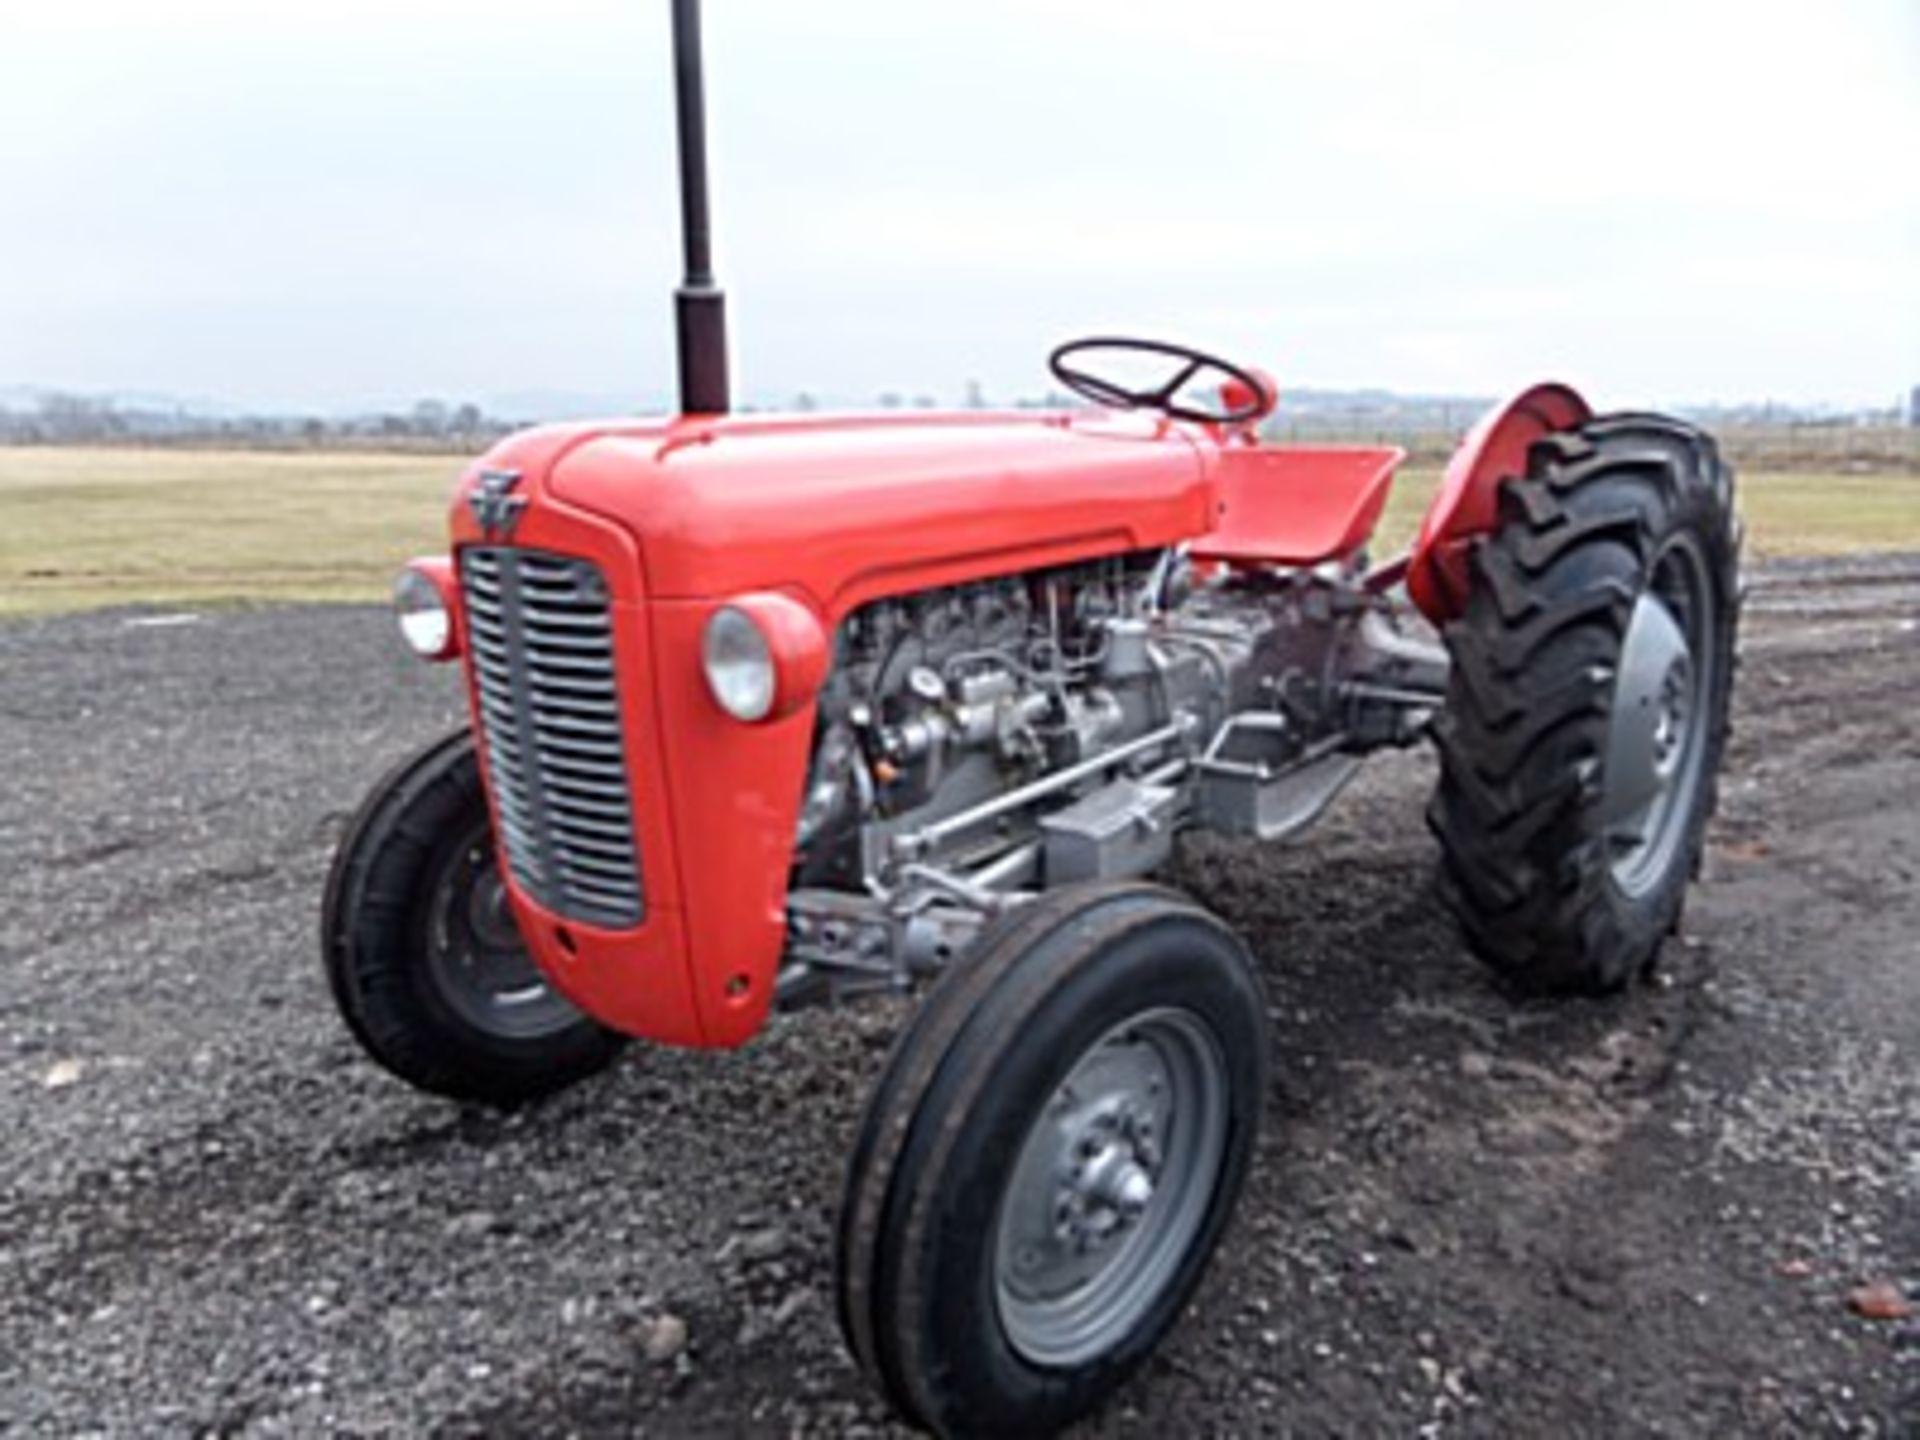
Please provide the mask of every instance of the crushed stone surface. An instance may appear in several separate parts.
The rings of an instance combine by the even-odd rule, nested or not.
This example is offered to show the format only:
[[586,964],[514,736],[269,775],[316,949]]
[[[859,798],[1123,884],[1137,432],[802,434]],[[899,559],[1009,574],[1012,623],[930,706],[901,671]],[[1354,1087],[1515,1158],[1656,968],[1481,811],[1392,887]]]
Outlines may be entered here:
[[[164,627],[123,612],[0,624],[0,1404],[0,1433],[885,1435],[892,1422],[843,1353],[832,1312],[831,1229],[845,1152],[905,1002],[783,1016],[743,1052],[704,1055],[637,1046],[607,1075],[510,1117],[414,1095],[363,1060],[332,1013],[315,954],[321,880],[345,819],[382,770],[462,719],[455,676],[412,663],[375,609],[211,611]],[[1245,931],[1267,974],[1276,1066],[1258,1170],[1191,1313],[1087,1434],[1920,1435],[1920,1319],[1920,1261],[1920,556],[1764,567],[1752,576],[1735,737],[1703,878],[1656,981],[1612,1001],[1515,1003],[1463,952],[1431,895],[1425,753],[1379,759],[1304,842],[1269,850],[1196,838],[1170,876]],[[1883,1302],[1867,1315],[1848,1298],[1872,1285]]]

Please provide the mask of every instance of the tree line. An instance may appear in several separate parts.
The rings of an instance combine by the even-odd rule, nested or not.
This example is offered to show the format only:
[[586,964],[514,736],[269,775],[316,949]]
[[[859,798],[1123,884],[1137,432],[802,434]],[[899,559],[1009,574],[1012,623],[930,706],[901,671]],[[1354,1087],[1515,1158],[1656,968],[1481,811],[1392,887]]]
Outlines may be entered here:
[[342,416],[307,414],[209,414],[182,407],[149,406],[102,397],[42,391],[23,408],[0,407],[0,444],[226,444],[266,448],[387,447],[482,449],[525,422],[486,414],[477,404],[424,399],[403,411],[381,411]]

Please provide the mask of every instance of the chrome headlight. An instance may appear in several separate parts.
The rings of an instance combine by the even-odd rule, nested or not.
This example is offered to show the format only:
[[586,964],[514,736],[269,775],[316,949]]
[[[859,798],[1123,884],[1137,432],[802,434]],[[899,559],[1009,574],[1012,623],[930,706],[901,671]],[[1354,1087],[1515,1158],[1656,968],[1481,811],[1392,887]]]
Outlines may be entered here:
[[702,649],[704,674],[714,699],[729,715],[743,722],[755,722],[766,718],[773,710],[778,684],[775,662],[767,636],[746,612],[730,604],[715,611],[706,624]]
[[399,574],[393,588],[393,600],[399,627],[406,644],[419,657],[432,661],[449,660],[456,652],[458,639],[454,623],[454,594],[452,568],[444,560],[415,561]]

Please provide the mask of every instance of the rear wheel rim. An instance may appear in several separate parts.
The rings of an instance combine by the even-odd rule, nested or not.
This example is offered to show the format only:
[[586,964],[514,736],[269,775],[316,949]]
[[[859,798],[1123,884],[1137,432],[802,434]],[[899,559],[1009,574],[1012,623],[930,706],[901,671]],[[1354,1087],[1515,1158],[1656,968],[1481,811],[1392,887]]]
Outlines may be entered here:
[[1717,683],[1714,599],[1704,555],[1691,535],[1675,535],[1656,556],[1648,583],[1631,614],[1619,664],[1610,720],[1602,805],[1610,851],[1610,871],[1615,884],[1629,897],[1638,898],[1659,888],[1684,850],[1707,771],[1711,701]]
[[428,973],[438,995],[459,1019],[492,1038],[525,1041],[550,1037],[578,1021],[581,1013],[547,982],[529,955],[512,913],[487,826],[481,825],[451,852],[439,870],[431,895],[426,943]]
[[1227,1148],[1229,1082],[1223,1048],[1206,1022],[1189,1009],[1161,1007],[1139,1013],[1109,1030],[1077,1059],[1034,1119],[1002,1196],[993,1247],[995,1295],[1001,1327],[1011,1347],[1030,1364],[1062,1368],[1081,1365],[1112,1351],[1137,1330],[1178,1275],[1211,1210]]

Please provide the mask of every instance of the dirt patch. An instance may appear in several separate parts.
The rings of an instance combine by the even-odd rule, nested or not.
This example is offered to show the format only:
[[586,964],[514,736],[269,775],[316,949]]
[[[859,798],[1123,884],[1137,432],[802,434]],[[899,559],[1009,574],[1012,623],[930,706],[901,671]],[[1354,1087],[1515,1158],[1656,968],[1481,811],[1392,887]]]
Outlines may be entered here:
[[[638,1049],[608,1076],[509,1119],[417,1098],[364,1064],[330,1015],[313,952],[319,885],[340,818],[385,765],[459,719],[451,677],[406,662],[376,610],[223,612],[159,627],[108,614],[0,626],[0,848],[8,858],[0,926],[0,1426],[31,1432],[885,1433],[886,1418],[842,1354],[832,1317],[828,1247],[844,1149],[902,1006],[789,1016],[732,1057]],[[1195,841],[1177,876],[1249,935],[1272,987],[1276,1087],[1256,1177],[1212,1275],[1173,1340],[1089,1432],[1102,1435],[1227,1433],[1920,1434],[1920,1320],[1863,1316],[1848,1298],[1869,1281],[1920,1291],[1920,558],[1764,568],[1749,603],[1735,742],[1706,874],[1657,982],[1611,1002],[1514,1003],[1464,955],[1430,896],[1425,755],[1379,761],[1305,843],[1275,851]]]

